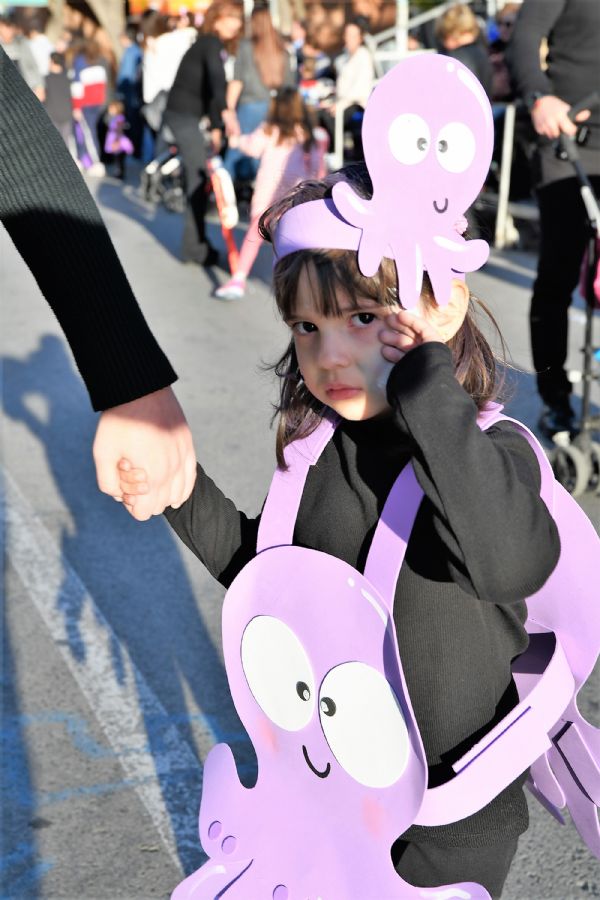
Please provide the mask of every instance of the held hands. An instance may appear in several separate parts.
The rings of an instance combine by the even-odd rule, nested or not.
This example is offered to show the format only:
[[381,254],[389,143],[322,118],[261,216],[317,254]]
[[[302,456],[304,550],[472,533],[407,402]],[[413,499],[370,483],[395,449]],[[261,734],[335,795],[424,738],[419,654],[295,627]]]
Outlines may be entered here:
[[[531,112],[532,122],[537,133],[551,139],[556,139],[563,133],[572,137],[576,134],[576,125],[567,117],[571,106],[556,96],[549,95],[540,98],[535,103]],[[576,117],[576,122],[582,122],[588,119],[591,114],[589,110],[583,110]]]
[[135,518],[139,518],[138,512],[140,507],[144,504],[147,499],[149,490],[148,477],[146,471],[142,468],[134,468],[129,460],[125,459],[121,459],[118,464],[119,487],[123,500],[123,504],[130,514]]
[[434,341],[444,343],[444,339],[438,330],[426,319],[406,310],[400,310],[391,314],[385,318],[386,328],[379,332],[379,338],[383,346],[381,351],[384,358],[392,363],[398,362],[407,352],[424,343]]
[[[168,387],[138,399],[104,411],[99,420],[93,447],[93,451],[99,489],[119,500],[123,500],[128,511],[139,521],[145,521],[153,515],[160,515],[168,505],[178,508],[189,496],[195,483],[196,471],[196,458],[191,434],[182,410],[171,388]],[[145,470],[146,489],[144,497],[140,497],[135,505],[126,502],[120,482],[121,472],[118,465],[122,459],[133,460]]]

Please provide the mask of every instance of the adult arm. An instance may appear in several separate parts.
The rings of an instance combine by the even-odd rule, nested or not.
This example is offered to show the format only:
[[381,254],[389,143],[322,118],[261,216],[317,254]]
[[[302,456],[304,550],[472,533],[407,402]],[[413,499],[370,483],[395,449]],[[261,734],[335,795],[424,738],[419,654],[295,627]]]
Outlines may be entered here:
[[211,129],[223,129],[223,111],[227,108],[226,97],[226,80],[225,71],[221,54],[222,45],[218,38],[214,36],[206,39],[205,56],[205,76],[207,80],[207,91],[210,98],[208,112]]
[[[177,377],[154,338],[135,299],[98,210],[62,139],[6,54],[0,48],[0,218],[54,312],[68,340],[95,410],[109,410],[101,417],[95,451],[100,488],[118,497],[117,462],[124,455],[147,468],[155,486],[168,493],[170,503],[180,503],[193,484],[189,474],[189,459],[194,457],[189,431],[181,422],[182,414],[169,386]],[[147,509],[156,507],[156,497],[152,492],[142,505],[138,516],[148,518]],[[140,428],[148,437],[147,427],[155,434],[147,455],[140,440]],[[163,460],[157,472],[156,458]],[[183,458],[183,469],[175,461]],[[143,398],[154,394],[151,403]]]
[[[532,122],[537,133],[552,139],[557,138],[561,132],[573,136],[576,131],[576,127],[567,116],[570,105],[556,95],[554,86],[546,71],[542,70],[540,60],[540,48],[542,40],[549,36],[554,26],[564,11],[567,0],[525,0],[516,21],[513,35],[505,53],[505,57],[517,95],[522,97],[530,105]],[[583,121],[589,113],[578,115],[577,121]]]
[[435,510],[435,527],[450,556],[450,576],[465,590],[481,599],[497,603],[510,603],[535,593],[551,574],[560,554],[560,544],[556,526],[539,494],[541,477],[535,454],[525,439],[508,423],[499,424],[484,432],[477,426],[477,406],[455,379],[451,350],[442,343],[431,341],[412,349],[395,365],[388,382],[388,397],[398,426],[411,440],[416,477]]

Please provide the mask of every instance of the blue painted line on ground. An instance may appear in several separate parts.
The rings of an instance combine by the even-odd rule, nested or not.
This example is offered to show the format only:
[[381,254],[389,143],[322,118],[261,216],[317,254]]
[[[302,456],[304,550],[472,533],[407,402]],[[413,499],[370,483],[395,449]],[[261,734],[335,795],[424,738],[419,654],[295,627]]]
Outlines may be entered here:
[[40,860],[24,873],[16,878],[11,879],[9,883],[5,882],[5,886],[7,893],[0,894],[0,900],[15,900],[38,885],[42,878],[51,870],[55,867],[54,861],[46,860]]
[[[109,746],[99,744],[90,734],[90,724],[84,719],[58,710],[34,714],[24,714],[17,716],[8,716],[4,718],[0,734],[7,739],[14,737],[21,728],[42,725],[64,725],[74,747],[80,752],[91,758],[110,758],[119,757],[129,754],[143,754],[152,753],[156,748],[156,736],[160,737],[160,732],[171,725],[196,723],[205,728],[213,728],[212,719],[201,714],[184,714],[150,717],[146,723],[147,731],[153,739],[140,747],[128,748],[118,753]],[[244,732],[219,735],[219,741],[234,744],[244,743],[249,739]]]

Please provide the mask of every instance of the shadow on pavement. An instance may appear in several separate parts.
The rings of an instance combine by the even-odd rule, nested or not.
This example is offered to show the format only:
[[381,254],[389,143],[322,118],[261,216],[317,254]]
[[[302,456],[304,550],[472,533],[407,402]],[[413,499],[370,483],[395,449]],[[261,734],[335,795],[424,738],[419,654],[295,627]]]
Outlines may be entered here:
[[[194,715],[190,715],[187,697],[191,696],[218,740],[230,742],[244,770],[252,776],[253,753],[231,701],[224,668],[203,619],[202,606],[208,600],[204,595],[197,601],[180,556],[179,546],[163,519],[155,518],[143,525],[132,520],[112,499],[98,493],[91,452],[96,420],[90,413],[88,397],[59,338],[45,335],[36,350],[23,360],[8,356],[1,360],[5,377],[5,414],[27,426],[43,447],[55,485],[70,515],[72,526],[62,528],[61,549],[114,632],[112,647],[112,675],[119,684],[123,679],[125,653],[168,713],[168,722],[143,721],[151,755],[159,756],[163,731],[173,723],[195,752]],[[166,773],[156,773],[178,843],[181,863],[187,873],[201,862],[197,826],[199,792],[198,771],[181,773],[190,783],[173,785]],[[81,665],[86,665],[87,637],[79,625],[86,598],[61,589],[55,601],[64,618],[66,642],[72,655]],[[19,797],[20,816],[29,817],[36,804],[27,765],[26,747],[17,729],[11,735],[11,759],[18,760],[9,773]],[[10,635],[6,634],[5,666],[6,714],[16,716],[18,702],[14,693]],[[43,397],[48,414],[42,417],[33,412],[28,397]],[[34,841],[13,851],[33,855]],[[139,709],[144,710],[143,698],[140,694]],[[198,848],[193,855],[185,846]]]

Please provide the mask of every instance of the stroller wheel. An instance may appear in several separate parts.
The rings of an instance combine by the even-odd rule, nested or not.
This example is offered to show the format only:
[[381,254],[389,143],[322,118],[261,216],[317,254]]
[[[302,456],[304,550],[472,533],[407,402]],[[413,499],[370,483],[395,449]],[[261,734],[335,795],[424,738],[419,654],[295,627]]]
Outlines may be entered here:
[[600,493],[600,443],[592,441],[590,449],[591,472],[588,484],[588,490],[595,492]]
[[574,497],[581,495],[587,488],[592,476],[592,464],[587,455],[571,443],[570,445],[556,448],[551,457],[552,466],[555,476],[561,485]]

